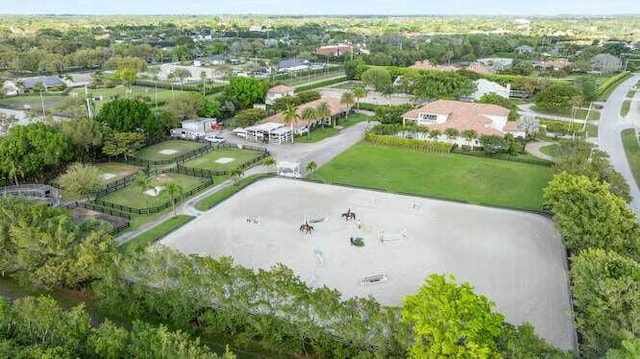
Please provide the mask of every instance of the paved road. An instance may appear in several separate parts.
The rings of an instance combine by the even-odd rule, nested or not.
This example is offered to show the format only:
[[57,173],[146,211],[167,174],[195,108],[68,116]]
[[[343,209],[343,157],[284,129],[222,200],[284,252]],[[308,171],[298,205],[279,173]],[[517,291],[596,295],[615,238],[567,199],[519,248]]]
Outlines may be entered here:
[[620,172],[626,180],[630,187],[630,192],[633,199],[630,205],[638,216],[640,213],[640,191],[629,167],[620,136],[621,131],[625,129],[637,127],[640,123],[640,116],[636,111],[630,112],[625,119],[620,117],[620,109],[628,91],[640,80],[640,74],[635,74],[617,87],[607,100],[601,113],[601,117],[599,129],[598,143],[600,148],[608,153],[612,164],[616,171]]
[[[519,110],[518,112],[523,115],[528,115],[526,114],[532,115],[537,118],[541,118],[559,121],[566,122],[570,122],[584,124],[585,120],[571,118],[569,117],[558,116],[541,113],[533,111],[531,108],[534,104],[522,104],[518,106]],[[597,124],[597,121],[589,121],[592,123]]]
[[554,159],[553,157],[545,154],[540,151],[540,148],[549,145],[553,144],[552,143],[539,141],[540,142],[533,142],[526,145],[526,152],[527,152],[539,158],[551,161],[555,160]]
[[[340,134],[315,143],[305,144],[290,144],[278,145],[272,144],[261,147],[266,147],[277,161],[282,161],[299,162],[303,168],[307,162],[314,161],[319,166],[323,165],[348,148],[362,139],[364,135],[364,132],[369,123],[365,122],[361,122],[357,124],[342,130]],[[232,185],[232,181],[228,180],[213,187],[182,204],[176,208],[177,213],[195,216],[203,214],[193,206],[200,200],[226,187]],[[165,221],[173,216],[173,212],[169,212],[154,219],[137,228],[126,233],[116,239],[122,243],[148,230]],[[263,166],[257,166],[252,168],[245,172],[246,176],[258,173],[265,173],[270,170]],[[236,138],[233,138],[231,134],[227,132],[226,136],[238,143],[255,145],[256,144]]]

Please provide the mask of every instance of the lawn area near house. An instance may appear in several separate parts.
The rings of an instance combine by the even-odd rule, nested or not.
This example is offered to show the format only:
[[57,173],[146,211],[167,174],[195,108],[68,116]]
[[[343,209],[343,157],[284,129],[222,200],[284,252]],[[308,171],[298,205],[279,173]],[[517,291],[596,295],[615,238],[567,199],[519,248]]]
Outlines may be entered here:
[[560,147],[559,146],[558,144],[549,144],[551,145],[544,146],[540,148],[540,152],[549,156],[556,157],[558,156]]
[[295,142],[306,143],[311,143],[318,142],[326,138],[334,136],[340,133],[340,128],[346,128],[354,125],[360,122],[368,120],[373,120],[373,117],[360,114],[353,114],[346,118],[340,118],[338,121],[338,127],[336,128],[330,126],[323,128],[317,128],[311,131],[310,133],[299,136],[295,138]]
[[110,194],[99,199],[105,201],[120,205],[136,208],[143,208],[157,206],[170,201],[170,197],[164,189],[165,183],[174,182],[180,184],[184,192],[188,191],[202,184],[203,180],[201,178],[172,173],[166,173],[153,176],[149,182],[149,187],[144,189],[138,186],[133,183],[126,187]]
[[[37,114],[42,114],[42,103],[39,95],[25,95],[21,96],[14,96],[2,99],[0,99],[0,107],[16,110],[24,110],[28,107]],[[62,95],[47,95],[43,97],[46,112],[49,111],[64,100],[66,96]]]
[[384,190],[392,192],[432,196],[478,204],[487,204],[540,211],[542,207],[542,192],[553,174],[549,167],[493,159],[451,154],[438,154],[414,151],[406,149],[374,145],[364,141],[355,145],[316,171],[311,178],[328,183],[347,184]]
[[114,162],[107,162],[103,163],[98,163],[94,164],[99,170],[101,178],[105,184],[116,181],[141,170],[142,168],[140,167],[122,163]]
[[[155,107],[156,99],[156,89],[153,87],[131,86],[131,92],[127,95],[127,88],[123,85],[112,87],[113,88],[104,88],[90,89],[89,94],[95,98],[101,96],[104,98],[101,100],[93,100],[97,111],[99,111],[103,105],[116,98],[144,98],[151,108]],[[189,93],[188,91],[181,91],[179,85],[176,85],[173,92],[171,89],[157,88],[157,100],[159,104],[163,104],[168,100]],[[71,89],[70,94],[75,93],[80,97],[84,98],[85,94],[84,88]]]
[[640,184],[640,146],[636,137],[635,130],[633,129],[627,129],[621,132],[621,136],[627,159],[629,165],[634,177],[636,184]]
[[215,149],[199,157],[183,163],[182,165],[186,167],[208,170],[229,170],[237,167],[244,163],[248,162],[262,155],[262,152],[236,148],[223,148],[219,149]]
[[135,153],[134,157],[141,159],[154,161],[172,159],[178,158],[178,157],[187,152],[203,147],[203,144],[196,142],[181,140],[168,140],[142,149]]

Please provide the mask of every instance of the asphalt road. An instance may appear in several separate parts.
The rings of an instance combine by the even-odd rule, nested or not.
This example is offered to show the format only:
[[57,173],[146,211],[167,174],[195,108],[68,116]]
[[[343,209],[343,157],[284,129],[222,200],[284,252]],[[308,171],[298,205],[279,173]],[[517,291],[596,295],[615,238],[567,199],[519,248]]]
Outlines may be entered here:
[[635,74],[617,87],[607,100],[601,112],[601,119],[599,125],[599,129],[598,144],[600,148],[608,153],[612,164],[616,171],[620,172],[630,186],[630,193],[633,199],[630,205],[636,214],[640,215],[640,191],[629,166],[627,160],[620,135],[621,131],[625,129],[637,127],[640,125],[640,117],[637,112],[630,112],[628,116],[624,119],[620,117],[620,109],[626,97],[627,92],[640,81],[640,74]]

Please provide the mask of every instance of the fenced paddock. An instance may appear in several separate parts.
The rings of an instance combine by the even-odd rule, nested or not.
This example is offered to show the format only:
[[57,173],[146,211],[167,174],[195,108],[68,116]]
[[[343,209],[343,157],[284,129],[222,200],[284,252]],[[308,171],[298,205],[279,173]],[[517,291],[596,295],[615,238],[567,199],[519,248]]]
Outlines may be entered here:
[[[338,289],[345,297],[372,295],[385,305],[399,305],[406,294],[412,294],[430,273],[453,273],[459,282],[469,282],[477,291],[496,302],[498,310],[512,323],[531,322],[542,337],[560,348],[574,349],[574,340],[566,263],[560,236],[549,219],[536,214],[350,188],[282,179],[268,179],[253,184],[164,239],[161,243],[188,253],[234,257],[237,263],[250,268],[267,268],[280,262],[291,268],[305,281],[316,288],[325,285]],[[311,235],[303,234],[299,229],[306,219],[315,228]],[[346,222],[340,216],[349,209],[356,213],[359,220]],[[398,233],[403,239],[382,244],[380,238],[390,237]],[[364,239],[365,247],[351,246],[350,237]],[[327,217],[326,222],[313,220]]]

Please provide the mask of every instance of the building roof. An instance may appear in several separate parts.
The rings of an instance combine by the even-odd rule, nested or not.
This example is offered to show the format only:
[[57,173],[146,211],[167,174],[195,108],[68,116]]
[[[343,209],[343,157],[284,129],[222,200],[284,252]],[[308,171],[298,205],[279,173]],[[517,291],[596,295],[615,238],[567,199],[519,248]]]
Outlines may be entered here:
[[494,93],[502,97],[508,98],[510,93],[510,87],[505,87],[495,82],[484,79],[480,79],[475,81],[476,85],[476,91],[470,95],[471,98],[478,99],[484,95],[490,93]]
[[346,54],[350,54],[353,50],[352,46],[345,44],[339,44],[337,45],[321,46],[315,50],[316,54],[326,56],[330,55],[334,56],[338,56]]
[[446,115],[447,119],[444,123],[427,125],[431,130],[435,129],[443,131],[449,128],[454,128],[461,132],[465,130],[475,130],[478,135],[496,135],[500,136],[504,135],[504,129],[500,130],[489,126],[494,122],[489,116],[508,116],[509,110],[500,106],[491,104],[483,104],[446,100],[438,100],[407,112],[402,117],[406,119],[417,119],[420,113],[426,113]]
[[308,66],[308,61],[298,60],[300,59],[294,58],[287,58],[289,59],[284,59],[279,62],[278,64],[278,68],[280,69],[284,69],[293,68],[301,66]]
[[64,86],[67,84],[58,77],[54,76],[39,76],[35,77],[26,78],[22,79],[22,84],[25,89],[31,89],[38,83],[42,83],[45,87],[49,87]]
[[278,85],[269,89],[267,93],[270,94],[279,94],[286,93],[291,91],[295,91],[295,88],[290,86],[282,85]]
[[[311,102],[299,105],[297,110],[297,114],[301,115],[303,111],[307,108],[314,108],[318,107],[322,103],[327,103],[330,109],[331,115],[332,116],[342,113],[342,106],[339,99],[334,97],[322,97],[322,98]],[[281,112],[258,122],[261,124],[266,123],[284,123],[284,114],[285,113]],[[306,120],[296,119],[293,123],[294,127],[306,125]]]

